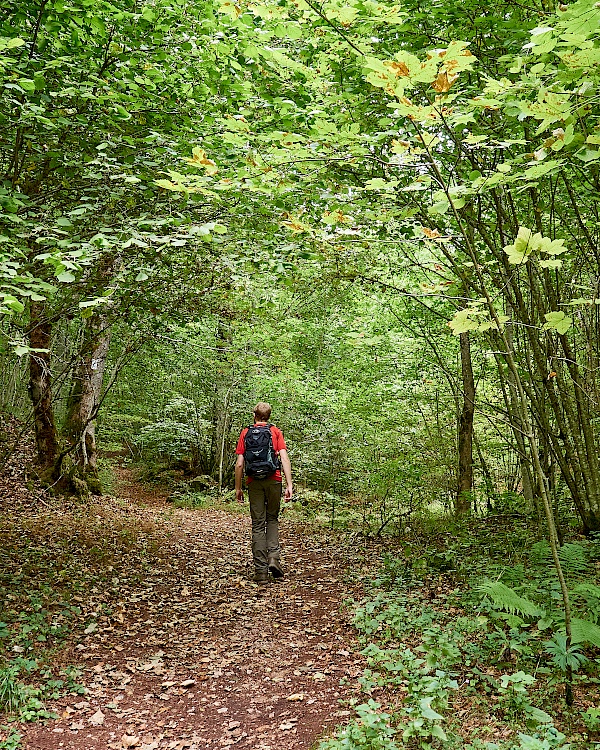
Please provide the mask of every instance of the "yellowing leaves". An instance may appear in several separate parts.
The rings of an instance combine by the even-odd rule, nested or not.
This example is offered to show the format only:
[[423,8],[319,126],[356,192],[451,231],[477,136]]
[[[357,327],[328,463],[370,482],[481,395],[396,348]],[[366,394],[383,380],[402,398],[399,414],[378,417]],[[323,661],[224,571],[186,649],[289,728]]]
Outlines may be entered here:
[[529,103],[520,101],[519,105],[523,113],[534,118],[542,121],[536,131],[536,135],[540,134],[552,124],[556,122],[563,122],[571,116],[572,110],[571,94],[567,93],[557,93],[546,90],[541,90],[538,95],[537,101]]
[[403,22],[407,14],[403,13],[400,5],[395,5],[387,6],[382,3],[377,3],[370,0],[363,0],[362,5],[365,9],[366,12],[371,13],[373,18],[377,18],[383,20],[388,24]]
[[470,330],[477,330],[479,323],[472,315],[474,310],[468,309],[464,309],[456,312],[452,319],[448,322],[448,326],[451,328],[453,335],[459,335]]
[[198,146],[192,149],[193,158],[185,160],[191,165],[205,168],[207,176],[213,176],[218,172],[218,168],[213,160],[207,158],[206,152]]
[[284,215],[284,219],[280,224],[292,232],[297,234],[302,233],[309,232],[311,228],[308,224],[304,223],[299,217],[285,213]]
[[475,61],[475,58],[468,48],[468,42],[458,41],[453,41],[446,49],[438,52],[439,57],[443,60],[442,70],[450,74],[455,74],[467,70],[471,70]]
[[167,190],[177,191],[181,190],[180,189],[177,184],[169,180],[165,179],[160,179],[153,181],[157,186]]
[[265,20],[274,20],[286,18],[288,14],[285,8],[274,4],[258,3],[254,3],[248,6],[248,10],[254,15]]
[[532,231],[526,228],[520,227],[515,242],[504,247],[504,251],[508,254],[508,262],[513,265],[518,265],[527,262],[529,256],[533,250],[532,237]]
[[302,144],[306,141],[305,137],[301,135],[293,133],[281,133],[280,136],[280,141],[281,145],[288,148],[292,148]]
[[410,70],[405,62],[391,61],[384,62],[385,67],[393,73],[396,77],[403,76],[410,77]]
[[411,147],[410,142],[404,140],[392,139],[392,144],[390,149],[391,153],[402,155],[409,151]]
[[435,80],[432,84],[432,88],[439,93],[445,93],[449,91],[452,85],[458,78],[458,73],[449,74],[445,71],[441,71],[437,76]]
[[[432,88],[439,93],[447,93],[459,76],[460,72],[472,69],[475,59],[472,53],[467,48],[467,42],[454,42],[451,43],[446,50],[436,51],[439,58],[443,61],[440,69],[435,79],[432,84]],[[433,59],[435,53],[429,53]]]
[[406,51],[399,51],[392,60],[382,60],[372,57],[367,57],[365,63],[368,81],[374,86],[385,89],[389,94],[402,98],[405,87],[414,87],[421,83],[430,85],[439,93],[447,93],[458,79],[460,72],[471,69],[475,60],[474,56],[467,48],[467,43],[457,41],[450,44],[446,49],[429,51],[424,60]]
[[562,62],[568,67],[572,69],[596,69],[600,63],[600,48],[594,46],[593,48],[585,49],[560,55]]
[[225,0],[224,2],[220,2],[217,9],[219,13],[229,16],[232,20],[236,20],[241,14],[242,10],[240,5],[229,0]]
[[[250,127],[245,117],[241,115],[231,115],[227,114],[225,117],[229,129],[235,131],[242,133],[250,133]],[[248,54],[247,50],[245,54]]]
[[348,28],[356,19],[358,15],[358,8],[354,7],[352,3],[344,2],[330,2],[325,4],[324,9],[327,19],[338,21],[343,27]]
[[339,209],[335,211],[325,211],[322,217],[322,221],[327,224],[331,225],[338,224],[346,224],[353,223],[354,219],[352,216],[346,215]]
[[[380,191],[393,191],[398,184],[398,180],[395,179],[387,181],[381,178],[373,178],[366,181],[363,189],[367,190]],[[339,222],[342,223],[348,223],[346,222]]]

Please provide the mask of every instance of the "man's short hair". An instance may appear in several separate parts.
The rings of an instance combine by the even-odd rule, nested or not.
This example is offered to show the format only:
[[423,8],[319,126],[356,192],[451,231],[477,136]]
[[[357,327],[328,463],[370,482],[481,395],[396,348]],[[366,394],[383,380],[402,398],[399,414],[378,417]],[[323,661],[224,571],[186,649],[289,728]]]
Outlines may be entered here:
[[272,409],[269,403],[263,402],[259,402],[254,409],[254,414],[256,421],[268,421],[270,417]]

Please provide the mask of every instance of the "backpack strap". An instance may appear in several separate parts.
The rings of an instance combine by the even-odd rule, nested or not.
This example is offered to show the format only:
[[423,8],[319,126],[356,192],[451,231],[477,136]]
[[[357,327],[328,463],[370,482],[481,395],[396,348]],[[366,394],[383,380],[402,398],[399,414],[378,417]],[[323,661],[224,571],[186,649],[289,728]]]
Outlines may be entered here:
[[[247,431],[244,437],[244,442],[246,445],[246,440],[250,431],[256,427],[256,424],[252,423],[254,424],[249,425],[246,427],[246,431]],[[271,434],[271,441],[273,441],[273,436],[271,428],[273,425],[269,422],[264,425],[260,425],[260,427],[268,427]]]

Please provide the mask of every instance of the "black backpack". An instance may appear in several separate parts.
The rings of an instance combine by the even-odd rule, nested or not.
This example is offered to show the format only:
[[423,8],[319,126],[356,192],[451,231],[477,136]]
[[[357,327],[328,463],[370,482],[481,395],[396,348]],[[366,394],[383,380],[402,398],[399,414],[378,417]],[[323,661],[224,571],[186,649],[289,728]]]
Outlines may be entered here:
[[245,471],[246,475],[255,479],[265,479],[271,476],[274,472],[280,468],[279,460],[274,451],[270,424],[262,425],[253,425],[248,426],[245,438],[245,448],[244,455]]

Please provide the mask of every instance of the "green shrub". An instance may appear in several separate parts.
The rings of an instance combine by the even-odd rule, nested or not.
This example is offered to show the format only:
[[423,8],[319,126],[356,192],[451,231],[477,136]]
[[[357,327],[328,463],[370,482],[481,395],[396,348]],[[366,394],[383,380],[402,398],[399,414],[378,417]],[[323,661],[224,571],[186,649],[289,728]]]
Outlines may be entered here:
[[0,731],[4,729],[6,733],[4,739],[0,738],[0,750],[20,750],[22,735],[13,728],[0,726]]
[[18,667],[12,666],[8,666],[0,669],[0,711],[10,715],[16,715],[25,703],[27,698],[25,686],[18,680],[19,671]]
[[359,705],[356,709],[358,717],[340,730],[336,737],[320,742],[318,750],[400,750],[399,746],[395,743],[393,739],[397,732],[390,724],[390,715],[380,710],[380,704],[371,699],[368,703]]

